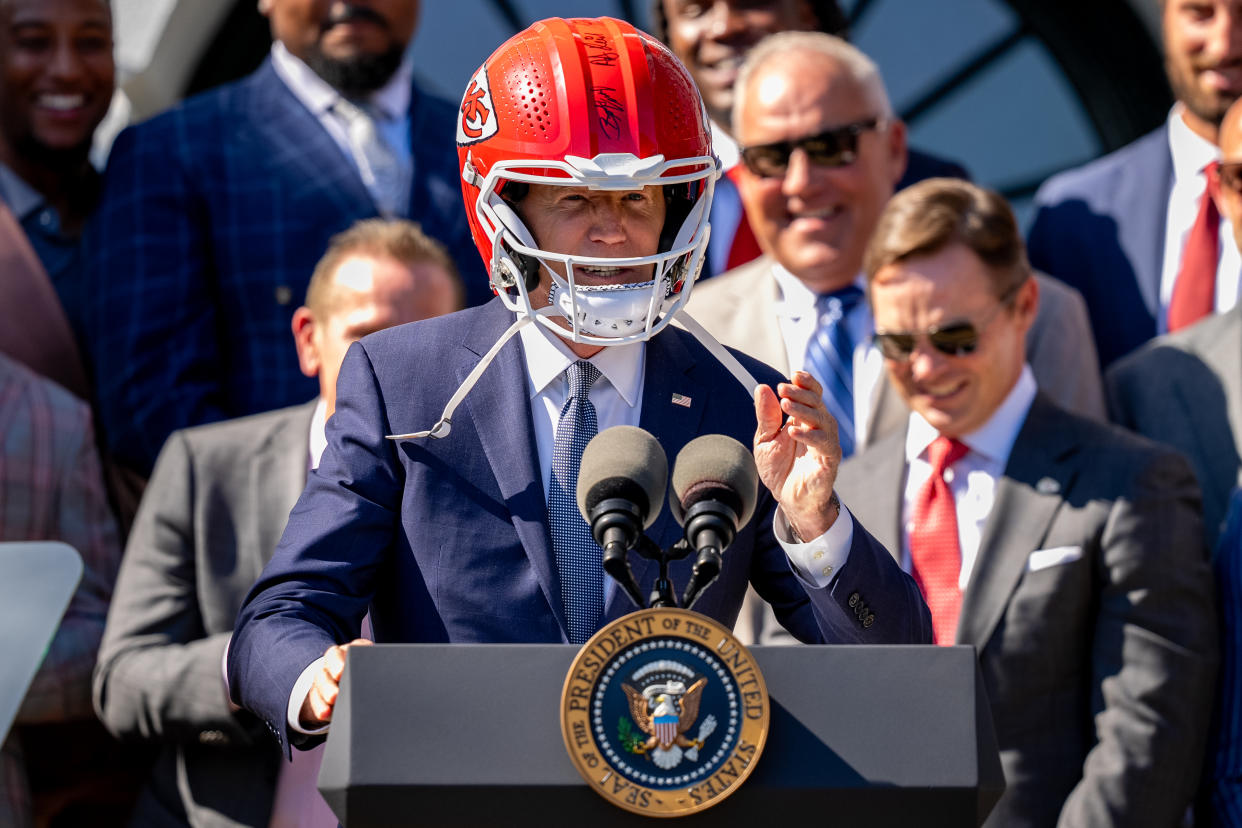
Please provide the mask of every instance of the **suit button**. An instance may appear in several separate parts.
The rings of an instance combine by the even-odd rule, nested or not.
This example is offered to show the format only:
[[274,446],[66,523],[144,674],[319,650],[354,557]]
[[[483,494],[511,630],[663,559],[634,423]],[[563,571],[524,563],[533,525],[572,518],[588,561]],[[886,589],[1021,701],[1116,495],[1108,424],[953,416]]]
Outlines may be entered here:
[[862,622],[863,628],[870,628],[874,623],[875,619],[875,615],[873,614],[868,614],[866,618]]
[[856,607],[861,600],[861,598],[858,592],[853,592],[848,599],[848,605],[851,607]]
[[225,743],[228,739],[223,732],[219,730],[206,730],[199,733],[198,738],[200,743],[206,745],[216,745]]

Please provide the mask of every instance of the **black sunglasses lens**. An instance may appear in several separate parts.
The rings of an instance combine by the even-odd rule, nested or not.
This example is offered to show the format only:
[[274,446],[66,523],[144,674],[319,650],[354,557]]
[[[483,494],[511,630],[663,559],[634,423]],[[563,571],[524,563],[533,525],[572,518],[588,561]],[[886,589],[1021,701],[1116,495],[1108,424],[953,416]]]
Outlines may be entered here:
[[908,358],[914,349],[915,338],[912,334],[889,333],[876,333],[874,337],[875,344],[885,358],[893,360],[903,360]]
[[821,167],[836,167],[848,165],[855,160],[858,140],[858,133],[849,129],[842,129],[807,138],[799,144],[807,154],[811,162]]
[[973,325],[965,323],[948,326],[943,329],[930,333],[929,338],[933,346],[939,351],[947,355],[956,356],[970,354],[976,349],[978,342],[978,335]]
[[753,173],[762,177],[780,177],[784,175],[788,166],[791,150],[788,144],[774,144],[744,148],[742,152],[742,160]]

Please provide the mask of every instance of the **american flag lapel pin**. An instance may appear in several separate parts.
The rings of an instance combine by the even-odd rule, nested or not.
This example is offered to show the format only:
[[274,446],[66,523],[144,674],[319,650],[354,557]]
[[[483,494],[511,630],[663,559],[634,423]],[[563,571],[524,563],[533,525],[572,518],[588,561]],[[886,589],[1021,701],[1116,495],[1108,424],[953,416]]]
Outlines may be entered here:
[[679,393],[673,393],[671,400],[672,404],[687,408],[691,407],[692,401],[690,397]]

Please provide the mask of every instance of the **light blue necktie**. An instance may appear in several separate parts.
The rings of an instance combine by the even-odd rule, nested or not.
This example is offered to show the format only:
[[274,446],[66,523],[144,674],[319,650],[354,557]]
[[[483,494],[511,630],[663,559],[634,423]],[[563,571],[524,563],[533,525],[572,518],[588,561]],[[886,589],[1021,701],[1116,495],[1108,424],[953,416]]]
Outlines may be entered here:
[[840,444],[845,457],[852,455],[855,449],[853,382],[853,343],[848,331],[848,316],[862,298],[862,290],[853,284],[837,291],[817,296],[816,300],[817,328],[807,347],[804,366],[823,383],[825,405],[837,421]]
[[598,431],[596,411],[588,396],[591,386],[602,374],[591,362],[578,360],[565,371],[570,390],[561,411],[556,430],[547,500],[551,537],[568,624],[570,643],[582,644],[594,633],[602,616],[603,602],[602,553],[577,505],[576,491],[581,459],[587,444]]

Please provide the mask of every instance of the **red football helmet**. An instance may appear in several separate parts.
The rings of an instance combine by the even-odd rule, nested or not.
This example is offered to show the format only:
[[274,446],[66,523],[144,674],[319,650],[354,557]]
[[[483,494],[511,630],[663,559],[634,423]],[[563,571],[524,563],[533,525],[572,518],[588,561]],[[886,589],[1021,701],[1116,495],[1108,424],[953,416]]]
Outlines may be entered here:
[[[712,153],[710,133],[701,98],[687,70],[663,44],[625,22],[611,18],[581,19],[552,18],[536,23],[499,47],[470,80],[461,104],[457,132],[465,204],[474,239],[490,273],[492,285],[509,308],[576,342],[605,345],[644,340],[663,328],[686,301],[704,260],[709,231],[708,214],[719,163]],[[554,184],[615,191],[661,185],[665,194],[666,216],[659,252],[653,256],[621,258],[588,257],[541,249],[512,207],[510,195],[524,184]],[[574,267],[628,267],[654,265],[654,280],[640,285],[577,286]],[[542,271],[552,278],[551,308],[532,308],[529,293],[539,282]],[[552,313],[571,320],[572,332],[554,323]]]

